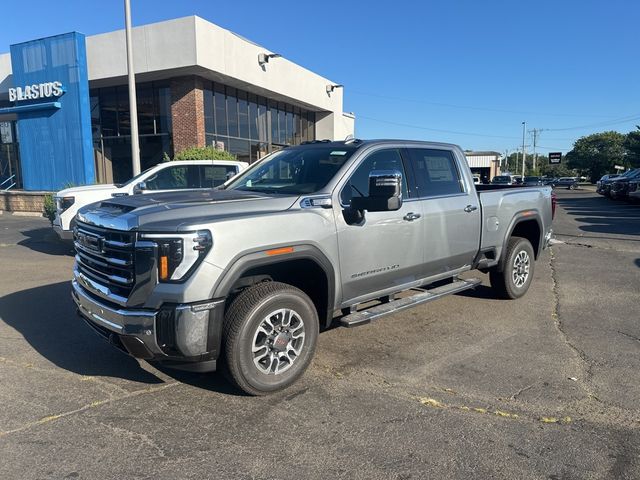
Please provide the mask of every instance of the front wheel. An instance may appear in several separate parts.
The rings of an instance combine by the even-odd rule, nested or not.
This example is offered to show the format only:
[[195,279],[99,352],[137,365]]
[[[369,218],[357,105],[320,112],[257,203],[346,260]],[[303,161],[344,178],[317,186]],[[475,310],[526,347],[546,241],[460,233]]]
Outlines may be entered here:
[[292,384],[304,373],[310,362],[315,351],[319,328],[318,316],[314,304],[304,292],[290,285],[277,282],[268,282],[255,285],[242,292],[234,301],[225,316],[223,336],[226,363],[224,371],[227,376],[238,388],[251,395],[262,395],[281,390]]
[[513,237],[508,240],[506,256],[502,271],[495,270],[491,270],[490,275],[490,282],[493,289],[500,298],[511,299],[516,299],[521,297],[527,292],[532,280],[534,271],[534,252],[532,246],[528,239],[517,237]]

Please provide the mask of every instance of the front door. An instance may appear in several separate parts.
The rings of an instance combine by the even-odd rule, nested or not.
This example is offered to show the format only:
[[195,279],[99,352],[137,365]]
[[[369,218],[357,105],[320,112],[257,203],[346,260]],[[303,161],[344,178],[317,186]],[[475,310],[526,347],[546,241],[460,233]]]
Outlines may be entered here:
[[[340,264],[340,272],[343,289],[343,303],[356,303],[369,298],[375,298],[374,294],[389,290],[400,290],[399,286],[408,284],[418,279],[422,271],[424,229],[422,228],[420,203],[409,201],[406,171],[400,149],[384,147],[367,155],[351,175],[340,191],[340,200],[334,209],[336,218]],[[369,173],[373,170],[398,170],[402,175],[403,206],[398,211],[378,212],[366,212],[364,220],[358,223],[350,222],[345,217],[345,211],[354,196],[368,196],[369,184]]]
[[477,194],[471,185],[465,184],[462,174],[463,165],[459,165],[452,151],[443,149],[409,148],[408,152],[416,184],[416,194],[421,204],[423,217],[421,224],[424,236],[425,268],[423,277],[431,277],[444,274],[471,265],[479,248],[481,214]]

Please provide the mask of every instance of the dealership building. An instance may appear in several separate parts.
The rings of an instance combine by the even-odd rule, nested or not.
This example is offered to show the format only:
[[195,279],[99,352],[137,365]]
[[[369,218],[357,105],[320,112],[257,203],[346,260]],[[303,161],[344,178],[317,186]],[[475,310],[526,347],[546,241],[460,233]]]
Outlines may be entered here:
[[[133,41],[141,165],[143,170],[188,147],[208,145],[234,153],[239,160],[251,162],[282,147],[316,139],[343,139],[354,132],[354,115],[343,111],[343,88],[333,81],[316,74],[236,34],[196,16],[192,16],[133,28]],[[1,191],[13,184],[12,190],[51,191],[72,184],[125,181],[132,176],[131,128],[127,82],[127,62],[124,30],[90,36],[73,32],[11,45],[9,54],[0,54],[0,173]]]

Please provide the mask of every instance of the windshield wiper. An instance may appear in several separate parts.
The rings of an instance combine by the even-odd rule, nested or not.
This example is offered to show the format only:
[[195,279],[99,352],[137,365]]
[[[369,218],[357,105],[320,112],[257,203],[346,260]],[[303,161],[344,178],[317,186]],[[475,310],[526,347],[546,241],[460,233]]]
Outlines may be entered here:
[[239,187],[241,188],[237,188],[234,190],[249,192],[259,193],[276,194],[283,194],[279,190],[271,188],[272,189],[266,188],[256,188],[248,187],[250,188],[245,188]]

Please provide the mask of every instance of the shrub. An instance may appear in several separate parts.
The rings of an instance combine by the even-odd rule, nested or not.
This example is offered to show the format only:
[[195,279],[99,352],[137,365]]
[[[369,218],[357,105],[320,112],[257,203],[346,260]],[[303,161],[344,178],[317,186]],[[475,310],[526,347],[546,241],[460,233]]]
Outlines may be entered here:
[[236,156],[226,151],[216,149],[210,145],[205,147],[190,147],[179,152],[174,156],[174,160],[236,160]]
[[56,212],[56,206],[53,193],[50,193],[46,195],[45,194],[43,208],[44,212],[44,216],[49,219],[52,225],[55,218]]

